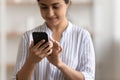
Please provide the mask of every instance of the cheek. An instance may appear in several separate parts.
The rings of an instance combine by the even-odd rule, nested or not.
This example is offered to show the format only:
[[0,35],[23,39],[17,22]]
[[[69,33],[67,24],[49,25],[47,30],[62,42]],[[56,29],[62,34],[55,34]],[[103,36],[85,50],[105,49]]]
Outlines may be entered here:
[[46,19],[45,18],[45,12],[41,11],[40,11],[42,18]]
[[60,10],[58,14],[61,16],[64,17],[66,16],[66,11],[67,10],[63,9],[61,11]]
[[59,12],[63,15],[67,15],[66,14],[67,9],[64,7],[62,7]]

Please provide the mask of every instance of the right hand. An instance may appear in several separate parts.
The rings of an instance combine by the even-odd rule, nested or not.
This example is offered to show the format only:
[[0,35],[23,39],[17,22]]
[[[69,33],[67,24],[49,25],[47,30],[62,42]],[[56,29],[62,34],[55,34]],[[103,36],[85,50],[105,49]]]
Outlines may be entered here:
[[[29,48],[29,56],[28,56],[28,60],[30,63],[36,64],[36,63],[40,62],[43,58],[47,57],[49,55],[52,53],[52,47],[53,47],[53,45],[51,41],[48,41],[47,43],[44,44],[44,45],[42,45],[45,42],[45,40],[42,40],[38,43],[35,46],[33,40]],[[42,45],[42,46],[41,45]],[[41,47],[40,47],[41,46]]]
[[59,67],[61,65],[62,61],[60,57],[62,53],[62,49],[63,51],[62,47],[59,42],[54,40],[54,39],[51,38],[51,40],[53,43],[53,49],[52,47],[53,51],[52,49],[52,55],[51,53],[48,57],[47,55],[47,59],[50,60],[48,61],[57,67]]

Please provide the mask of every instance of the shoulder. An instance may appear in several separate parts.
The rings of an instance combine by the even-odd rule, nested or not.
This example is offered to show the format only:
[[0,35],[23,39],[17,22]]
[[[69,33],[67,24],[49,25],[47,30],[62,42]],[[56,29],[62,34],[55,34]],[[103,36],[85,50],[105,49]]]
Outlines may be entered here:
[[71,30],[73,31],[71,31],[73,35],[74,33],[77,34],[79,36],[83,37],[90,36],[91,36],[89,31],[83,27],[81,26],[79,26],[75,24],[71,23],[71,27],[72,25]]
[[27,36],[31,35],[32,32],[37,32],[42,30],[43,26],[44,25],[40,25],[36,27],[23,33],[23,36]]
[[41,25],[40,25],[36,27],[23,33],[22,36],[21,36],[24,41],[29,42],[32,40],[32,32],[38,32],[44,29],[41,29],[45,26]]
[[42,30],[43,26],[44,25],[40,25],[30,30],[25,32],[25,34],[29,34],[33,32],[37,32]]

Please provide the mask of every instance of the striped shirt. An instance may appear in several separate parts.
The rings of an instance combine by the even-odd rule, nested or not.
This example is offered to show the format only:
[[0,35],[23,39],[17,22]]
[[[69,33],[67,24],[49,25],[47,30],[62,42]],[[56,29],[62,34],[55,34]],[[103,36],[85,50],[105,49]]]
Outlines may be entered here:
[[[94,80],[95,76],[95,57],[93,45],[90,35],[88,31],[69,22],[68,26],[67,27],[62,34],[62,37],[59,42],[61,45],[63,49],[63,51],[60,57],[63,62],[73,69],[79,71],[84,74],[85,80]],[[32,40],[32,32],[45,32],[49,35],[47,36],[50,37],[52,36],[52,31],[48,28],[46,24],[44,22],[44,24],[31,30],[24,33],[21,39],[20,45],[19,46],[17,60],[16,65],[15,72],[13,76],[13,80],[16,80],[16,76],[17,72],[21,69],[24,64],[29,53],[29,46]],[[61,71],[56,67],[50,63],[49,62],[45,57],[43,60],[36,65],[36,69],[34,71],[32,76],[32,80],[66,80],[65,77]]]

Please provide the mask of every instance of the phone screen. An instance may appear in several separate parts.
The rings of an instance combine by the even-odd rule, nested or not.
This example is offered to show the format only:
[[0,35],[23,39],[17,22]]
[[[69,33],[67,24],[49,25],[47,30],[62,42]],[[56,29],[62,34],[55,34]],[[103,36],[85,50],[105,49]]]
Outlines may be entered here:
[[48,36],[46,32],[33,32],[32,34],[34,42],[34,46],[35,45],[40,41],[44,39],[45,41],[41,46],[47,42],[48,42]]

